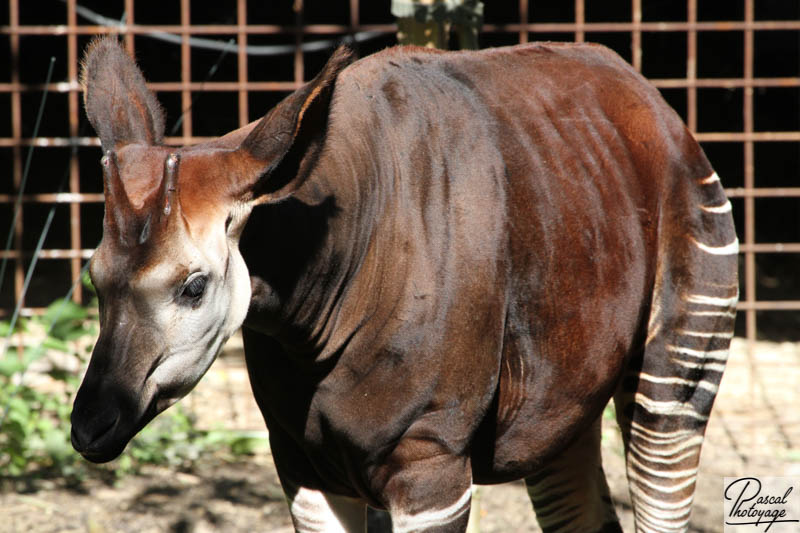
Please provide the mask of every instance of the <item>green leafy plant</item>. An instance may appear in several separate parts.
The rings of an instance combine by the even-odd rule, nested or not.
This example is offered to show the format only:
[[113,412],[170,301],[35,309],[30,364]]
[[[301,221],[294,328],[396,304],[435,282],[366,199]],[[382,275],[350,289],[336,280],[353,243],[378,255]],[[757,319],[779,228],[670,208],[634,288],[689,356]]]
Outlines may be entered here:
[[[69,436],[71,400],[80,383],[75,367],[84,369],[99,327],[88,309],[68,300],[59,300],[50,306],[43,315],[24,320],[11,333],[9,323],[0,321],[0,339],[28,339],[10,344],[0,360],[0,477],[12,477],[44,471],[67,477],[85,475],[90,466],[72,450]],[[137,472],[142,464],[161,464],[186,468],[201,457],[210,454],[221,454],[229,457],[250,454],[266,447],[265,433],[197,429],[193,415],[177,406],[160,416],[135,438],[122,456],[108,467],[118,476]],[[58,363],[59,359],[73,362],[72,367],[68,368]],[[49,377],[44,387],[41,378],[45,375]]]
[[15,476],[28,472],[32,465],[41,468],[55,468],[67,473],[72,473],[75,459],[69,440],[68,424],[70,408],[69,393],[77,384],[77,376],[56,364],[47,365],[47,372],[55,385],[43,390],[30,385],[24,380],[32,366],[53,351],[75,356],[82,360],[82,351],[89,349],[86,341],[81,344],[79,340],[95,336],[96,328],[88,319],[88,310],[68,300],[60,300],[50,306],[42,316],[22,321],[13,333],[8,322],[0,322],[0,333],[5,340],[19,333],[26,334],[21,338],[40,339],[29,345],[23,342],[9,345],[0,361],[0,459],[0,474]]
[[213,454],[226,458],[233,458],[265,450],[267,446],[266,432],[249,432],[218,429],[214,430],[203,430],[196,428],[195,417],[178,404],[158,417],[141,431],[137,437],[132,440],[125,453],[116,461],[115,470],[119,475],[137,471],[142,464],[158,464],[187,469],[196,461],[205,456]]

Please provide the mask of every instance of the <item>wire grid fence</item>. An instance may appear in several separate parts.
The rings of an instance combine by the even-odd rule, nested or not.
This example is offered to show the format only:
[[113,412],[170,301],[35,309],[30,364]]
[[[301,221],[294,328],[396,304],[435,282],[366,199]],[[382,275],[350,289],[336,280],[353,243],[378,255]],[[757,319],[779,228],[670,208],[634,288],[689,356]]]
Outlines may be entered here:
[[[0,237],[13,228],[8,248],[0,251],[0,259],[9,265],[0,281],[0,315],[41,313],[45,305],[73,287],[72,298],[79,302],[87,299],[79,282],[84,265],[99,241],[103,199],[99,165],[99,142],[84,118],[79,86],[79,56],[93,35],[119,34],[130,52],[134,52],[170,117],[166,143],[180,145],[203,141],[252,121],[318,71],[336,41],[353,39],[363,55],[394,43],[396,28],[387,2],[377,5],[366,0],[296,0],[292,3],[231,0],[212,7],[184,0],[160,3],[157,15],[143,0],[52,0],[48,2],[8,1],[8,13],[0,13],[0,54],[7,54],[0,75]],[[484,47],[540,40],[594,41],[609,45],[645,74],[684,118],[723,179],[732,202],[741,244],[741,298],[737,332],[753,342],[759,333],[760,318],[776,311],[792,318],[778,324],[800,324],[800,294],[786,278],[794,269],[774,265],[796,265],[800,256],[798,205],[800,66],[800,9],[796,3],[765,0],[654,2],[646,0],[599,1],[595,0],[515,0],[487,3],[481,43]],[[54,220],[50,233],[37,248],[46,218]],[[35,113],[45,111],[40,131],[33,131]],[[55,72],[52,81],[43,75],[54,62]],[[782,109],[774,116],[767,109],[771,103]]]

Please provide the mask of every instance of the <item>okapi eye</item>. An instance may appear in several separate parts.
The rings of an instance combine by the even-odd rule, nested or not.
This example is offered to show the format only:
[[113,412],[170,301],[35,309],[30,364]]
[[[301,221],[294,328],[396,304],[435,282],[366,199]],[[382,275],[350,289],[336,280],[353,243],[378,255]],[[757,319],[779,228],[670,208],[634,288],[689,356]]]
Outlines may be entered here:
[[190,279],[185,285],[183,289],[182,295],[188,298],[197,299],[201,297],[204,291],[207,281],[207,277],[203,275],[199,275]]

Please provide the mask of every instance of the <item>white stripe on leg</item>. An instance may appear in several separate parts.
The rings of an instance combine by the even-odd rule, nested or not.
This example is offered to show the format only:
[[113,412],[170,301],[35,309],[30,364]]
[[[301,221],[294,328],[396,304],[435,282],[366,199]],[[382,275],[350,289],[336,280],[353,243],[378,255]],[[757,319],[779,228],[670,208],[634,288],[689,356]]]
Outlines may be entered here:
[[297,532],[302,533],[347,533],[366,530],[366,506],[356,499],[321,492],[316,490],[300,487],[289,503],[291,513]]
[[460,518],[465,513],[469,510],[471,498],[471,488],[468,488],[456,502],[449,506],[438,510],[424,511],[414,514],[406,514],[399,511],[392,511],[393,532],[397,533],[402,533],[414,531],[423,531],[431,528],[445,526]]

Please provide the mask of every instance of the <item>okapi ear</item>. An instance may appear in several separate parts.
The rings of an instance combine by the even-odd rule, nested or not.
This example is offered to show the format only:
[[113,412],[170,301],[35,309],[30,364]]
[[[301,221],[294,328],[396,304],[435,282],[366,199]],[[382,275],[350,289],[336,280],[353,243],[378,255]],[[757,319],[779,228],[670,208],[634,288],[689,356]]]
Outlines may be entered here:
[[104,151],[114,150],[127,144],[136,143],[151,145],[161,144],[164,132],[164,115],[154,94],[146,87],[144,77],[133,60],[113,37],[97,38],[89,44],[82,62],[81,82],[84,93],[84,102],[88,118],[100,138]]
[[334,84],[339,73],[353,61],[353,53],[347,46],[341,46],[336,50],[323,69],[314,79],[284,99],[264,117],[259,122],[239,146],[238,155],[243,157],[246,169],[239,184],[241,193],[252,199],[258,197],[260,201],[277,201],[289,195],[301,184],[316,160],[323,143],[327,125],[329,108]]

